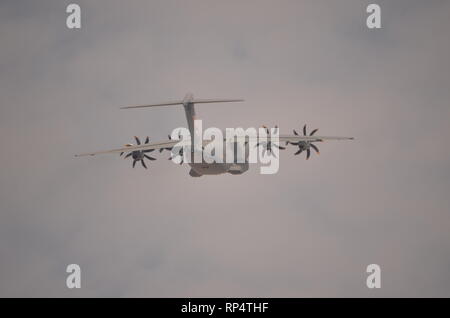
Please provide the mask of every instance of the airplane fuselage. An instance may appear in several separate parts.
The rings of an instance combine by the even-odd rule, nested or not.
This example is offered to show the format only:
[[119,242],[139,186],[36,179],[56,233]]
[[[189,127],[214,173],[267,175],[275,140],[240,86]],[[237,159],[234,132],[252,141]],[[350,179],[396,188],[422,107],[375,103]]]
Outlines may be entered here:
[[[191,171],[188,173],[193,177],[199,177],[203,175],[217,175],[221,174],[228,173],[235,175],[245,173],[249,168],[248,162],[240,163],[237,162],[233,163],[207,163],[204,159],[202,163],[189,163],[191,167]],[[194,144],[194,136],[200,134],[200,132],[194,130],[194,121],[199,118],[196,117],[195,107],[193,102],[194,98],[192,94],[188,93],[183,100],[183,104],[185,111],[189,131],[192,139],[190,144]],[[226,154],[226,148],[224,151],[224,157]],[[196,136],[200,138],[202,136]],[[195,160],[190,160],[192,162]]]

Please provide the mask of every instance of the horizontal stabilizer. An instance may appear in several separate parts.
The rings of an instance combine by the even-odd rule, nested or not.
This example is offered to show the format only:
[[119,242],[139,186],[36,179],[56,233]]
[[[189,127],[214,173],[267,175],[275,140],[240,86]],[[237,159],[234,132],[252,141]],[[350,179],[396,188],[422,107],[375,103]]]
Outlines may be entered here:
[[145,105],[133,106],[129,106],[121,107],[121,109],[125,109],[142,108],[153,107],[164,106],[181,105],[183,105],[183,101],[181,100],[179,101],[175,101],[163,103],[157,104]]
[[245,100],[241,99],[195,99],[191,102],[195,104],[206,103],[214,103],[231,102],[242,102]]
[[166,106],[178,105],[191,104],[200,104],[213,103],[234,102],[241,102],[245,100],[241,99],[192,99],[192,100],[185,101],[187,100],[173,101],[164,103],[145,105],[133,106],[129,106],[121,107],[121,109],[126,109],[145,108],[151,107]]

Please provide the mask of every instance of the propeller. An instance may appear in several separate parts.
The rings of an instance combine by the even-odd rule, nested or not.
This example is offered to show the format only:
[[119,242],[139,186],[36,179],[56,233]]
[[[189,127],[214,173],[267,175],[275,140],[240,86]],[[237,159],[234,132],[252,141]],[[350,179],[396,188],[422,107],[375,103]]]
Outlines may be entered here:
[[[181,156],[181,160],[179,164],[182,165],[184,161],[184,151],[183,147],[180,147],[180,150],[178,151],[178,155]],[[172,160],[177,156],[172,156],[172,154],[171,152],[171,157],[168,158],[168,160]],[[170,150],[172,153],[172,149],[171,147]]]
[[[174,147],[168,147],[166,148],[161,148],[160,147],[159,152],[165,151],[163,150],[169,151],[171,152],[171,156],[167,159],[170,160],[171,160],[175,158],[177,156],[172,156],[172,151]],[[182,146],[178,152],[178,153],[181,157],[180,165],[183,164],[184,160],[184,155],[183,148]],[[171,135],[168,135],[168,139],[171,140],[172,140]],[[179,138],[181,138],[181,136],[179,133]],[[176,150],[175,153],[177,153]],[[178,146],[177,148],[179,148]]]
[[[124,158],[125,159],[129,157],[132,157],[133,161],[132,166],[134,168],[137,162],[140,161],[142,165],[146,170],[147,168],[144,159],[147,159],[151,161],[157,160],[156,159],[146,154],[154,151],[154,149],[149,149],[145,150],[137,150],[127,153]],[[141,145],[141,143],[140,139],[136,136],[133,138],[135,138],[137,145]],[[149,137],[146,137],[144,144],[148,144],[150,140]],[[125,146],[132,146],[132,144],[128,144]],[[121,156],[125,153],[123,152],[119,154]]]
[[[160,154],[163,150],[171,151],[172,149],[172,147],[168,147],[170,148],[160,148],[159,150]],[[172,140],[172,139],[170,135],[168,135],[168,139],[171,140]]]
[[[306,160],[310,159],[311,152],[310,148],[314,149],[314,151],[318,154],[320,154],[319,150],[317,146],[312,143],[314,142],[309,141],[289,142],[289,141],[285,143],[295,145],[299,147],[299,150],[293,155],[298,155],[304,151],[306,151]],[[319,129],[315,129],[310,132],[309,135],[307,133],[307,125],[305,124],[303,128],[303,135],[305,136],[313,136],[318,130]],[[293,130],[293,133],[298,136],[299,135],[296,130]]]
[[[262,151],[263,156],[264,155],[266,151],[269,155],[270,154],[272,153],[275,157],[275,155],[273,152],[272,147],[275,147],[281,150],[285,150],[286,148],[278,144],[273,142],[269,139],[269,141],[258,142],[256,145],[257,148],[260,145],[264,147]],[[267,136],[271,135],[270,134],[269,128],[264,125],[262,127],[266,129]],[[275,125],[274,129],[278,130],[278,126],[276,125]]]

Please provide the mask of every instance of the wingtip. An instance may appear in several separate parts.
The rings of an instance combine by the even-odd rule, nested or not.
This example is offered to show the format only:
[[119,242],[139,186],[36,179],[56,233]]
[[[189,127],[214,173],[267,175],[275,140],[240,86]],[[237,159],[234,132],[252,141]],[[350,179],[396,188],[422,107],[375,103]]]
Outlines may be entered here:
[[74,157],[76,158],[89,156],[93,156],[96,154],[75,154]]

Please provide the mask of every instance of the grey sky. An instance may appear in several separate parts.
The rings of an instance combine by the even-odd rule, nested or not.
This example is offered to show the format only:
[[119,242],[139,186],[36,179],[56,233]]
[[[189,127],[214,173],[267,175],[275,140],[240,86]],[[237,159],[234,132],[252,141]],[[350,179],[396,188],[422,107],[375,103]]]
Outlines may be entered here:
[[[151,296],[265,296],[290,297],[313,296],[450,296],[450,154],[446,146],[450,135],[450,62],[450,5],[449,1],[357,1],[267,1],[261,0],[203,1],[74,1],[82,7],[82,30],[67,30],[65,8],[69,1],[19,1],[0,2],[0,163],[0,296]],[[133,135],[162,139],[175,127],[186,126],[183,110],[177,107],[137,111],[119,111],[120,106],[163,101],[182,97],[190,90],[199,98],[246,98],[243,104],[197,106],[205,126],[244,127],[279,124],[282,134],[306,124],[326,135],[355,135],[354,142],[329,142],[320,145],[321,154],[306,161],[291,149],[282,153],[278,175],[260,175],[257,166],[243,176],[189,177],[187,167],[171,164],[164,153],[145,171],[116,156],[74,159],[74,153],[106,149],[132,142]],[[82,268],[82,289],[69,291],[65,286],[66,265],[77,262]],[[367,30],[365,7],[372,2],[382,5],[382,30]],[[365,267],[373,262],[382,267],[382,289],[367,290]]]

